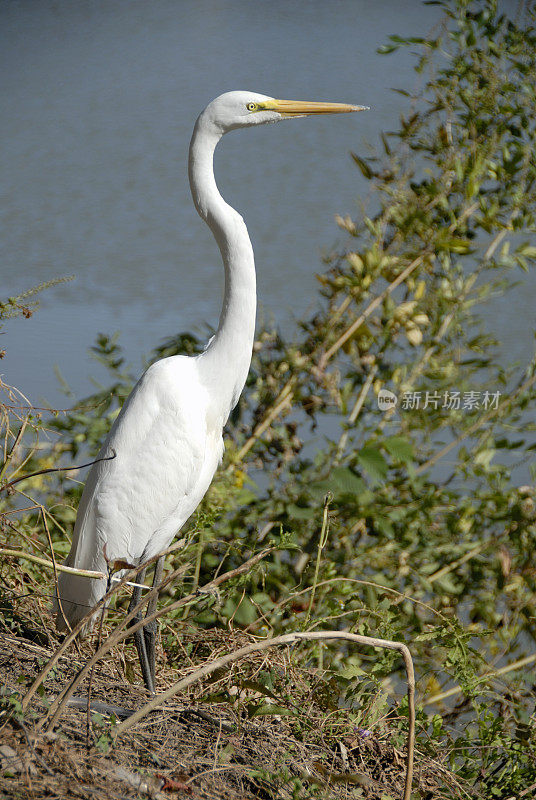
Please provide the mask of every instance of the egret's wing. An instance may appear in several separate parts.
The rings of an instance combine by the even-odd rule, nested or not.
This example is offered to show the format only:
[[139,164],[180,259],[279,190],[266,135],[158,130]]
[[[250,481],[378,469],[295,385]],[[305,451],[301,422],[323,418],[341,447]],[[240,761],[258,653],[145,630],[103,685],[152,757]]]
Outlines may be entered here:
[[107,558],[135,561],[141,557],[152,534],[174,515],[178,504],[194,490],[203,464],[207,436],[205,392],[198,380],[193,359],[175,358],[158,362],[147,371],[129,398],[123,412],[118,418],[107,443],[107,452],[114,451],[116,456],[113,460],[99,463],[101,475],[95,490],[97,537],[107,543]]
[[[168,537],[168,543],[200,500],[198,486],[206,458],[207,436],[206,393],[198,378],[195,359],[173,357],[153,364],[135,387],[114,424],[100,454],[101,458],[116,454],[112,459],[96,463],[90,471],[79,507],[71,551],[66,563],[80,568],[105,570],[107,565],[119,561],[138,563],[155,532],[174,525]],[[67,601],[75,601],[91,607],[102,594],[103,586],[92,580],[63,575],[60,585],[60,596]],[[182,508],[187,516],[181,518]]]

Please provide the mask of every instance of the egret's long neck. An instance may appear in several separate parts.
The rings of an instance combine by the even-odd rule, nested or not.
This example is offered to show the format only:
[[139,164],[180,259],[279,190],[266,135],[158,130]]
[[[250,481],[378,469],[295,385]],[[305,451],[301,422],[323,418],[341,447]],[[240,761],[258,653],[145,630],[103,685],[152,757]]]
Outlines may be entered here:
[[219,246],[225,269],[225,286],[223,304],[217,332],[206,350],[199,358],[203,376],[215,388],[224,421],[238,400],[249,371],[254,337],[256,306],[256,281],[253,251],[246,226],[241,216],[223,200],[216,185],[213,168],[213,154],[221,135],[204,122],[202,115],[196,124],[190,145],[189,158],[189,176],[192,195],[197,211],[210,227]]

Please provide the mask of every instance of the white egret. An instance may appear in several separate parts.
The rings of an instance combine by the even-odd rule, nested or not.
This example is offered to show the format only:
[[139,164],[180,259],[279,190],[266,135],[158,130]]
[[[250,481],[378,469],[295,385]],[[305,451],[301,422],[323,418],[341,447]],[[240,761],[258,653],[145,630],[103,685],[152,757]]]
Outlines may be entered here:
[[[291,117],[359,111],[365,107],[337,103],[285,101],[250,92],[236,91],[221,95],[208,105],[196,121],[189,152],[189,179],[195,208],[211,230],[221,251],[225,272],[225,285],[223,305],[217,331],[203,352],[195,357],[175,356],[162,359],[149,367],[127,399],[99,453],[102,460],[91,467],[78,509],[71,550],[64,564],[74,567],[105,572],[116,563],[141,564],[166,549],[201,501],[210,484],[224,450],[222,430],[244,387],[251,360],[256,310],[256,281],[253,252],[244,219],[220,196],[213,173],[213,152],[222,135],[232,130],[272,122]],[[61,573],[58,582],[63,611],[71,626],[76,625],[103,596],[108,582]],[[154,691],[155,628],[147,625],[135,638],[145,683],[150,692]],[[155,586],[161,580],[162,558],[155,569]],[[59,610],[56,623],[61,631],[66,625]],[[135,590],[131,606],[139,601],[139,590]]]

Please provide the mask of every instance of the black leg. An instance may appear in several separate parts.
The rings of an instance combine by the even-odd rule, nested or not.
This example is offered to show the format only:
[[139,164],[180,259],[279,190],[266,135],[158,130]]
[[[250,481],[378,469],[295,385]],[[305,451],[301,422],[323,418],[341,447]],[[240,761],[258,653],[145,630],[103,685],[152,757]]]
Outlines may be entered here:
[[[137,630],[133,635],[140,663],[144,683],[147,689],[151,694],[155,694],[155,671],[156,641],[158,629],[157,621],[153,620]],[[165,558],[161,556],[155,564],[153,583],[153,588],[157,587],[161,581]],[[134,587],[128,610],[129,612],[140,602],[142,590],[140,587]],[[152,614],[156,609],[158,598],[157,592],[149,602],[145,616]],[[145,577],[145,569],[138,574],[136,582],[142,584]],[[143,613],[141,609],[131,623],[137,622],[143,618]]]
[[[132,634],[137,651],[143,678],[146,687],[150,693],[154,694],[154,685],[153,674],[151,671],[147,653],[144,635],[144,628],[140,628]],[[139,587],[134,587],[128,609],[129,614],[133,609],[141,600],[142,589]],[[141,584],[145,576],[145,570],[141,570],[136,577],[136,582]],[[134,624],[143,618],[143,612],[141,609],[131,623]]]
[[[153,620],[145,625],[143,629],[147,659],[150,672],[152,677],[153,691],[154,692],[155,671],[156,649],[156,642],[158,630],[158,625],[157,620]],[[157,588],[161,582],[165,558],[163,556],[158,559],[155,565],[154,577],[152,587]],[[147,617],[156,610],[158,599],[158,594],[157,592],[149,602],[147,608]]]

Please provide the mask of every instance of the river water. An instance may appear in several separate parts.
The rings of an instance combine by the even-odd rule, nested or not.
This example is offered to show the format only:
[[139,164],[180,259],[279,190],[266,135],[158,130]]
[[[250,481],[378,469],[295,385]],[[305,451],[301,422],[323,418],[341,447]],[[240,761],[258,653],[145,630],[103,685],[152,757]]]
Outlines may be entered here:
[[[415,0],[257,0],[152,0],[61,0],[18,3],[0,2],[0,43],[3,159],[0,169],[1,297],[14,294],[55,276],[74,275],[74,281],[43,293],[40,311],[30,319],[10,322],[0,344],[8,353],[1,365],[5,380],[21,388],[36,403],[68,406],[54,371],[57,366],[77,398],[92,391],[90,377],[103,378],[102,370],[87,354],[97,332],[118,332],[128,360],[138,372],[151,348],[169,334],[193,328],[202,333],[218,321],[222,284],[220,256],[209,232],[193,210],[186,175],[187,151],[193,123],[205,104],[223,91],[240,88],[292,99],[323,99],[371,105],[367,114],[295,120],[229,135],[219,147],[216,160],[217,179],[223,196],[245,216],[256,253],[259,300],[264,312],[290,331],[294,319],[315,303],[316,273],[322,270],[321,255],[344,240],[334,222],[334,214],[354,213],[366,187],[350,161],[350,150],[366,153],[381,131],[392,129],[408,102],[390,88],[412,89],[417,82],[407,50],[382,58],[375,50],[390,34],[423,35],[437,22],[438,10]],[[534,320],[532,283],[492,309],[495,330],[505,340],[505,362],[530,355]]]

